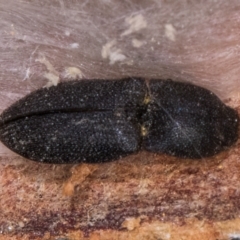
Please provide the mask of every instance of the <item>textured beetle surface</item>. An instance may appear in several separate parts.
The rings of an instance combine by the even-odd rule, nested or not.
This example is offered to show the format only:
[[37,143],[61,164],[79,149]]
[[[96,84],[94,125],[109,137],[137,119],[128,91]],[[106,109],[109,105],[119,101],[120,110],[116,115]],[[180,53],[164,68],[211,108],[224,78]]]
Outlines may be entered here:
[[[151,80],[147,82],[139,78],[128,78],[120,80],[86,80],[61,83],[57,86],[38,90],[21,99],[6,110],[1,114],[0,139],[5,145],[15,152],[29,159],[47,163],[70,163],[85,162],[94,163],[114,160],[138,151],[142,149],[154,152],[165,153],[183,158],[201,158],[214,155],[230,146],[238,139],[238,116],[236,111],[226,106],[211,92],[200,87],[185,83],[174,82],[170,80]],[[145,129],[144,134],[141,129]]]

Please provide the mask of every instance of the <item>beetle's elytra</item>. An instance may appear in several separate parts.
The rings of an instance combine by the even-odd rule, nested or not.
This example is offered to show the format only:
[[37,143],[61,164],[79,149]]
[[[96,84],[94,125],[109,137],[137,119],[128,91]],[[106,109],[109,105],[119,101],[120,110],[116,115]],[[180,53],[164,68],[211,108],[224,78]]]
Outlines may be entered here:
[[2,113],[0,127],[0,140],[9,148],[20,155],[33,160],[48,163],[75,163],[84,162],[93,163],[111,161],[136,152],[142,149],[149,151],[168,154],[183,158],[201,158],[211,156],[218,153],[233,144],[238,139],[238,127],[239,119],[236,111],[223,104],[218,97],[208,90],[191,84],[176,82],[169,80],[151,80],[147,82],[140,78],[128,78],[119,80],[85,80],[60,83],[58,86],[38,90],[26,96],[11,106]]

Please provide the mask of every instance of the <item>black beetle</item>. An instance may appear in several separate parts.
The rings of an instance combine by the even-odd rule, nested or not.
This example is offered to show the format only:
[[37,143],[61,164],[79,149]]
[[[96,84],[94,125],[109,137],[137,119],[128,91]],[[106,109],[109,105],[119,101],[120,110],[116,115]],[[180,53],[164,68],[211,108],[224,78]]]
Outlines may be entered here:
[[170,80],[160,80],[154,79],[147,81],[140,78],[127,78],[119,80],[85,80],[64,82],[52,87],[38,90],[19,100],[3,112],[0,117],[0,140],[13,151],[29,159],[46,163],[77,163],[81,162],[94,163],[112,161],[136,152],[142,149],[149,151],[168,154],[183,158],[199,158],[208,157],[218,153],[233,144],[238,139],[238,115],[236,111],[222,103],[220,99],[211,92],[203,88],[186,83],[175,82]]

